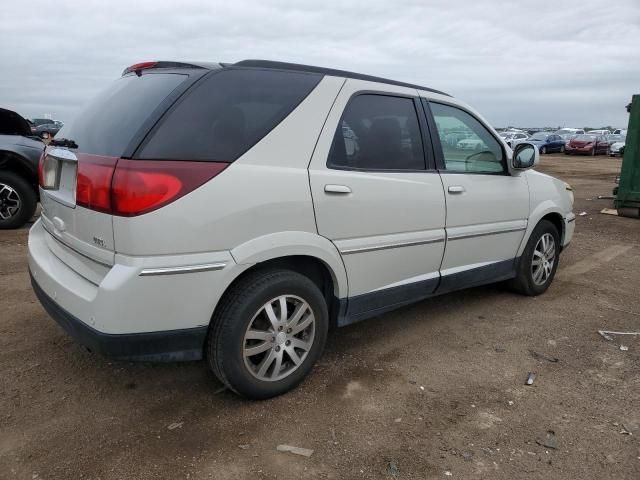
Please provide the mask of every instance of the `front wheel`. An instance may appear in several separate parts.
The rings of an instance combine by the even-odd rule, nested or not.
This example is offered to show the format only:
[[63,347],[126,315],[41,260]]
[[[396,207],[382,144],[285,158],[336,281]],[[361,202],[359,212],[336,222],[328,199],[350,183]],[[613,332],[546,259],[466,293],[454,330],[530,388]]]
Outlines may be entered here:
[[328,329],[328,308],[322,292],[309,278],[290,270],[269,270],[250,274],[232,286],[222,299],[213,317],[208,339],[207,356],[210,366],[217,377],[231,389],[242,396],[253,399],[265,399],[282,394],[292,389],[306,377],[323,351]]
[[510,281],[510,286],[519,293],[530,296],[536,296],[545,292],[553,281],[558,265],[558,260],[560,240],[560,236],[555,226],[547,220],[543,220],[534,228],[523,253],[518,262],[516,278]]
[[7,171],[0,171],[0,229],[9,229],[18,228],[25,224],[34,214],[37,206],[37,197],[34,188],[22,177],[13,172]]

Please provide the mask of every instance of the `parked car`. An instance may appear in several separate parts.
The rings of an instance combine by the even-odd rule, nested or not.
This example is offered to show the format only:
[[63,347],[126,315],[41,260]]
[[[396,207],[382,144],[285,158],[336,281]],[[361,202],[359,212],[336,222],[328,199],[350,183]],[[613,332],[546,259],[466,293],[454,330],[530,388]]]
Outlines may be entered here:
[[506,131],[499,134],[511,148],[515,142],[523,141],[529,138],[529,135],[523,132],[508,132]]
[[585,133],[589,135],[610,135],[611,133],[609,130],[605,129],[599,129],[597,130],[590,130],[586,132]]
[[606,136],[602,135],[588,134],[583,135],[579,135],[570,140],[565,149],[565,154],[585,154],[593,156],[600,154],[608,154],[609,144]]
[[38,198],[38,164],[40,156],[44,149],[44,144],[37,137],[33,138],[30,126],[25,119],[13,111],[0,108],[0,229],[17,228],[23,225],[33,216],[37,206]]
[[613,132],[614,135],[625,135],[626,137],[627,131],[626,129],[615,129]]
[[525,142],[532,143],[538,147],[540,154],[543,154],[557,152],[564,152],[565,148],[565,141],[558,135],[545,132],[537,132],[530,136]]
[[31,120],[32,126],[33,124],[32,133],[44,139],[53,138],[57,134],[61,127],[61,122],[57,123],[58,122],[51,119],[36,118]]
[[558,135],[565,141],[565,145],[571,138],[573,138],[578,135],[584,134],[585,133],[583,129],[571,128],[562,128],[553,133],[556,135]]
[[621,155],[625,145],[626,139],[626,134],[613,134],[609,135],[607,139],[609,148],[609,155],[612,156]]
[[[311,371],[325,344],[329,325],[345,326],[434,295],[502,280],[526,296],[544,293],[554,278],[561,250],[568,245],[574,232],[573,196],[567,183],[530,169],[540,160],[536,146],[522,142],[512,152],[478,113],[455,98],[429,88],[349,72],[277,62],[253,60],[231,64],[192,64],[153,62],[132,66],[58,134],[41,163],[42,215],[29,234],[29,267],[35,292],[47,311],[68,333],[95,352],[122,359],[168,361],[206,359],[216,376],[234,391],[249,398],[267,398],[289,391]],[[480,149],[471,151],[445,142],[449,131],[465,131],[483,141]]]

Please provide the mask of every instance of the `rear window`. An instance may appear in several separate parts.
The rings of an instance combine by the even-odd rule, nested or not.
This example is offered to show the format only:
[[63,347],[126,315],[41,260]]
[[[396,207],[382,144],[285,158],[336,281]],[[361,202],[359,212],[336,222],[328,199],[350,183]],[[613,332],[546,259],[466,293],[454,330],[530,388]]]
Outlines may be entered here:
[[198,85],[184,98],[170,109],[137,156],[142,159],[216,161],[234,161],[259,141],[293,111],[296,107],[315,87],[323,76],[309,73],[251,69],[230,69],[214,73]]
[[189,77],[183,74],[153,73],[146,73],[139,77],[133,74],[122,77],[114,82],[79,113],[72,122],[62,127],[55,137],[73,140],[78,144],[80,151],[93,154],[118,157],[122,155],[130,141],[153,111],[178,85]]

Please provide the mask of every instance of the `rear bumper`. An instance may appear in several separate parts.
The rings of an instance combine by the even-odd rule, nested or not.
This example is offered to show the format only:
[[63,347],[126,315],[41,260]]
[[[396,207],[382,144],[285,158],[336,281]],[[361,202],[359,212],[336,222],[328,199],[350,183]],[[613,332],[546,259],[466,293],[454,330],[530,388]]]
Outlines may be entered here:
[[132,257],[116,254],[116,263],[110,266],[98,264],[66,247],[62,247],[43,227],[41,221],[37,221],[31,229],[29,236],[29,269],[34,290],[46,310],[67,332],[93,351],[110,357],[150,361],[196,360],[202,358],[205,339],[211,317],[219,300],[230,282],[242,267],[236,265],[229,252],[218,252],[150,257]]
[[109,357],[122,360],[151,361],[186,361],[199,360],[203,358],[203,351],[207,333],[207,327],[201,327],[188,329],[146,333],[124,334],[105,334],[92,328],[58,305],[52,298],[48,296],[31,275],[31,282],[35,293],[47,313],[72,337],[91,351]]

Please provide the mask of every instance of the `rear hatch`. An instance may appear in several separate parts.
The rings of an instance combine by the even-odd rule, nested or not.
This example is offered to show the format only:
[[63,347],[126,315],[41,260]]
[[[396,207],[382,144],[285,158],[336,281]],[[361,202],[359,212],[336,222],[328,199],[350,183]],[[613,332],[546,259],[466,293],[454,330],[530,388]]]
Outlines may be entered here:
[[138,145],[164,111],[198,78],[207,70],[195,68],[159,69],[130,72],[114,82],[77,115],[74,121],[64,126],[46,150],[40,166],[41,203],[43,227],[54,237],[48,240],[52,252],[77,273],[94,282],[100,281],[100,271],[95,262],[107,268],[114,263],[115,252],[113,228],[113,217],[110,212],[110,197],[111,177],[118,161],[122,158],[130,158]]

